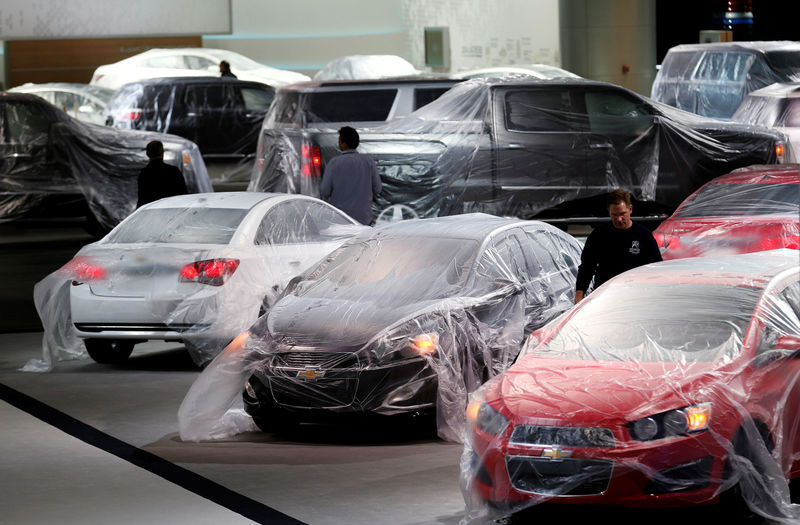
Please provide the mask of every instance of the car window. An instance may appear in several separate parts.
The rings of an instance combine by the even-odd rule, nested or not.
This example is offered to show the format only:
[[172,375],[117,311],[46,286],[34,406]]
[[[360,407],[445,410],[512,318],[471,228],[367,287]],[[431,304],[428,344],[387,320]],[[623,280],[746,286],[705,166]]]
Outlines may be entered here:
[[183,57],[186,67],[186,68],[196,70],[205,70],[219,65],[216,62],[204,57],[190,55],[186,55]]
[[575,114],[572,105],[569,91],[559,90],[522,90],[508,92],[505,97],[505,110],[506,126],[509,131],[534,132],[548,132],[569,131],[582,128],[583,117]]
[[240,106],[239,99],[233,86],[223,83],[212,85],[195,85],[187,86],[184,97],[185,105],[189,108],[200,109],[198,108],[217,109],[231,108]]
[[341,91],[320,92],[308,94],[306,119],[308,123],[317,122],[348,122],[371,121],[386,121],[396,99],[397,89],[382,89],[376,90]]
[[679,80],[684,79],[687,75],[691,62],[696,55],[696,52],[669,52],[665,59],[658,76],[664,79]]
[[586,92],[584,96],[590,131],[594,133],[612,135],[630,135],[642,133],[649,129],[652,123],[652,118],[641,106],[640,101],[628,97],[621,93],[604,90],[602,91]]
[[443,94],[451,88],[447,87],[425,88],[418,88],[414,90],[414,110],[418,109],[423,106],[439,98]]
[[142,62],[142,67],[157,68],[185,69],[183,61],[180,56],[173,55],[168,56],[163,56],[153,57],[146,59]]
[[34,104],[13,102],[5,104],[5,117],[4,142],[12,144],[43,145],[47,143],[51,121],[50,118],[42,108]]
[[254,88],[242,88],[241,93],[244,103],[244,105],[247,110],[264,111],[268,109],[275,96],[274,91],[270,90],[265,90]]
[[764,321],[764,327],[757,353],[762,354],[772,351],[775,343],[780,336],[787,335],[800,335],[800,282],[795,281],[787,286],[777,297],[766,299],[767,311]]
[[104,242],[111,243],[186,243],[209,244],[228,244],[248,210],[244,209],[208,208],[161,208],[143,209],[133,215],[109,235]]
[[784,109],[780,125],[787,127],[800,127],[800,98],[792,98],[786,100],[786,105]]
[[483,252],[476,266],[476,272],[478,280],[485,279],[492,281],[498,279],[504,279],[526,281],[530,281],[530,275],[518,240],[508,231],[503,231],[493,238],[492,242]]
[[335,225],[351,224],[345,217],[323,204],[308,200],[296,200],[278,204],[268,211],[258,228],[254,244],[262,245],[266,244],[275,245],[297,244],[311,242],[325,242],[341,237],[341,232],[330,228]]
[[693,76],[693,80],[732,81],[742,82],[746,80],[746,76],[754,59],[753,54],[728,51],[722,52],[708,52],[704,54]]

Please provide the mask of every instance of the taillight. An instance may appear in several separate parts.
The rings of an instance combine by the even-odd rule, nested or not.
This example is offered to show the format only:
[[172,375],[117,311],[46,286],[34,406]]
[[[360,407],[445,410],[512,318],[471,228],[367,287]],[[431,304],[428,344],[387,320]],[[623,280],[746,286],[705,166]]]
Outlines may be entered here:
[[105,270],[90,259],[84,256],[77,256],[64,265],[60,271],[64,273],[74,281],[82,282],[99,280],[105,278]]
[[240,261],[237,259],[211,259],[187,264],[180,270],[180,280],[184,282],[195,282],[215,286],[219,286],[225,283],[228,277],[232,275],[238,267]]
[[138,108],[127,110],[122,110],[117,113],[117,120],[122,121],[136,122],[141,119],[142,115],[142,110]]
[[784,247],[791,249],[800,249],[800,234],[792,233],[784,237]]
[[303,144],[301,147],[301,172],[304,177],[319,177],[321,174],[321,152],[319,147]]
[[784,163],[785,159],[786,147],[783,142],[777,142],[775,146],[775,152],[777,159],[777,163]]

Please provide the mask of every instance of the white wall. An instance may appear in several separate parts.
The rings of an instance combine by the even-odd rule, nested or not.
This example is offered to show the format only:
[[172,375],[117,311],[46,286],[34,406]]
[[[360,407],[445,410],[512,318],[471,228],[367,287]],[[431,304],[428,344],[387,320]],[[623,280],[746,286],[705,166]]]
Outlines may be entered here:
[[559,48],[559,0],[403,0],[403,15],[407,33],[411,61],[419,67],[425,64],[424,27],[448,27],[450,36],[450,54],[451,71],[456,71],[496,65],[542,63],[561,67],[561,56]]

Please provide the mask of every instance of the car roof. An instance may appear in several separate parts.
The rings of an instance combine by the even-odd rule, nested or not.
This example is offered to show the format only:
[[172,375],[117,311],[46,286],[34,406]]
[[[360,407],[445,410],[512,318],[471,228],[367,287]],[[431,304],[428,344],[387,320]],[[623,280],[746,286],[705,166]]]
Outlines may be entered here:
[[707,184],[736,184],[759,183],[792,184],[796,184],[800,183],[800,164],[784,164],[782,165],[753,165],[735,170],[730,173],[717,177]]
[[171,84],[192,84],[215,83],[233,83],[247,85],[253,85],[262,86],[266,88],[272,87],[259,82],[238,79],[230,77],[210,76],[177,76],[175,77],[166,77],[143,79],[137,80],[121,86],[119,92],[126,86],[131,85],[144,84],[148,85]]
[[792,249],[777,249],[737,255],[729,255],[682,258],[649,264],[628,271],[614,278],[613,283],[622,284],[715,284],[730,286],[764,287],[771,281],[785,272],[793,270],[800,271],[800,251]]
[[775,51],[800,51],[800,42],[788,41],[744,41],[740,42],[716,42],[708,43],[680,44],[669,49],[669,53],[677,52],[696,51],[753,51],[767,53]]
[[214,208],[226,208],[249,209],[262,202],[273,199],[300,198],[306,199],[310,197],[295,195],[289,195],[281,193],[246,192],[231,192],[201,193],[181,195],[166,198],[147,204],[148,209],[160,208],[191,207]]
[[489,235],[500,229],[516,225],[542,224],[545,229],[550,226],[538,221],[528,221],[515,218],[505,218],[483,213],[470,213],[459,215],[398,221],[375,227],[371,236],[392,237],[404,237],[408,236],[437,238],[441,237],[482,241]]
[[431,77],[425,76],[412,76],[410,77],[402,77],[362,80],[337,80],[297,82],[280,88],[283,90],[300,91],[322,89],[348,88],[361,87],[391,87],[394,85],[429,85],[433,86],[444,85],[452,86],[464,80],[435,76]]

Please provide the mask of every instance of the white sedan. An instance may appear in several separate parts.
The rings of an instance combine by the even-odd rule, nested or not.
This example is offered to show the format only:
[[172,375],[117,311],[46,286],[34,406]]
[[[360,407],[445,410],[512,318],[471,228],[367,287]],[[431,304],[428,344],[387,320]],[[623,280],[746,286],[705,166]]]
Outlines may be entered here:
[[148,340],[183,341],[197,365],[210,360],[234,337],[252,324],[274,301],[292,277],[302,272],[365,227],[325,202],[307,196],[248,192],[228,192],[170,197],[142,206],[101,240],[85,247],[60,271],[73,282],[69,289],[71,316],[77,336],[81,338],[91,358],[100,363],[118,363],[127,359],[136,343]]
[[125,84],[143,79],[169,77],[198,76],[216,76],[220,75],[219,64],[223,59],[229,62],[233,73],[241,80],[261,82],[276,88],[288,84],[311,80],[308,76],[292,71],[267,66],[233,51],[210,48],[155,48],[111,64],[101,65],[95,71],[90,83],[94,85],[117,89]]

